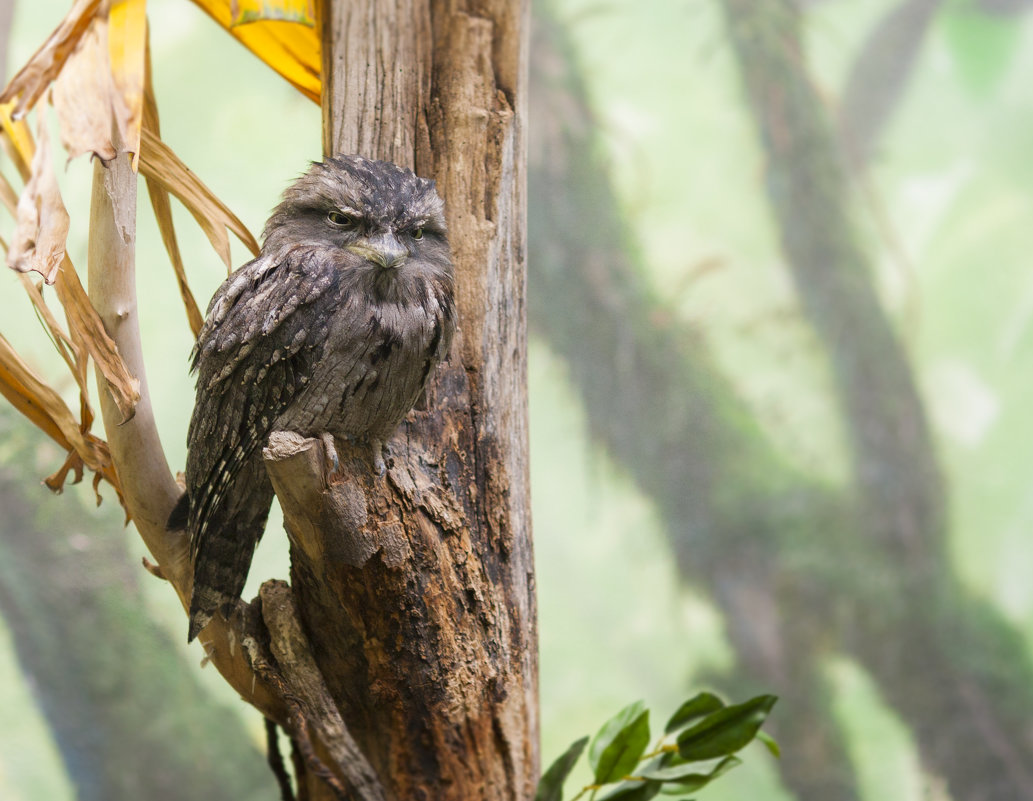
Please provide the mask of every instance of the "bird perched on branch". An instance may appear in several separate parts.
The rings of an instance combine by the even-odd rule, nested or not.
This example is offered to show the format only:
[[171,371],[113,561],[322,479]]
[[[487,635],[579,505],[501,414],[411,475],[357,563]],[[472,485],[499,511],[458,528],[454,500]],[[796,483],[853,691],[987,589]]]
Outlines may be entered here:
[[190,536],[194,575],[188,640],[192,640],[221,607],[239,598],[274,494],[261,457],[270,432],[284,430],[311,436],[362,439],[370,443],[372,468],[383,474],[382,445],[419,398],[436,364],[446,356],[455,330],[454,275],[441,201],[432,182],[394,164],[346,155],[317,163],[288,189],[266,225],[260,255],[228,278],[213,296],[191,360],[197,375],[196,402],[189,428],[185,492],[169,519],[169,529],[186,529]]

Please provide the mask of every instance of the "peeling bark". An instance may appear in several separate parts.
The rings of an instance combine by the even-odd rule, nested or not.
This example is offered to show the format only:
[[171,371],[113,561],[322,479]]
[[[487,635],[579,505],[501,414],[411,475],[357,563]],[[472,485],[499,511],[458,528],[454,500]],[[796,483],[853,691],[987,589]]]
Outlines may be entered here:
[[[285,516],[291,546],[293,595],[312,656],[342,722],[339,732],[319,738],[324,747],[354,739],[389,799],[530,799],[537,780],[537,644],[527,468],[523,101],[526,5],[500,2],[460,8],[440,2],[391,3],[368,1],[324,8],[324,145],[328,153],[352,152],[414,166],[418,173],[435,179],[444,198],[457,274],[460,335],[450,358],[431,382],[424,408],[412,412],[386,447],[387,475],[373,476],[366,451],[352,443],[336,443],[341,468],[327,477],[322,443],[281,434],[273,436],[264,456]],[[362,780],[347,774],[344,760],[326,753],[334,772],[358,798]],[[273,660],[282,676],[298,675],[302,664],[284,650]],[[276,654],[279,639],[270,626],[270,650]]]

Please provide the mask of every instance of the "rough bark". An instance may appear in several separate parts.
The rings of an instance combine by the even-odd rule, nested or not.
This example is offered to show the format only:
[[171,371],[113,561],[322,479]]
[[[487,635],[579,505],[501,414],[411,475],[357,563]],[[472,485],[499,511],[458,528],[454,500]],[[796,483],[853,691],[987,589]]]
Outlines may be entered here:
[[[259,755],[236,720],[210,699],[197,682],[195,665],[185,662],[167,635],[155,628],[142,605],[138,578],[147,574],[131,564],[123,536],[114,533],[122,523],[116,507],[99,516],[81,508],[76,498],[56,501],[40,487],[9,470],[0,472],[0,612],[11,632],[17,658],[33,688],[80,801],[128,801],[143,798],[171,801],[210,798],[271,800],[275,795]],[[28,444],[11,459],[13,464],[31,457]],[[16,428],[5,437],[7,447],[23,433]],[[97,632],[103,632],[103,647],[98,646]]]
[[[473,5],[419,2],[332,3],[324,11],[324,130],[327,153],[352,152],[414,166],[419,173],[436,179],[446,207],[457,277],[461,338],[429,388],[425,407],[410,414],[386,448],[388,471],[383,478],[370,474],[368,455],[349,443],[338,443],[341,470],[328,477],[321,443],[274,436],[265,454],[291,541],[292,589],[312,654],[343,724],[343,740],[355,739],[389,799],[530,799],[537,776],[537,644],[527,469],[523,171],[524,4],[500,2]],[[340,772],[346,786],[361,798],[361,778]],[[314,700],[322,694],[317,681],[303,695]]]

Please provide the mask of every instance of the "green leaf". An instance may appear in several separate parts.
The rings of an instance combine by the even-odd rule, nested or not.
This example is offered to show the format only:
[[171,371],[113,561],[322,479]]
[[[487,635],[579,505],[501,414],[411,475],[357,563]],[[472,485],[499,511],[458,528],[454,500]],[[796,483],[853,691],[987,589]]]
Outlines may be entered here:
[[644,701],[639,700],[625,707],[603,725],[593,738],[589,748],[589,761],[593,771],[597,773],[602,754],[607,749],[622,730],[642,714],[645,708]]
[[620,729],[601,753],[595,768],[595,784],[602,784],[617,781],[634,770],[649,743],[650,735],[649,720],[649,710],[643,710],[631,722],[626,724]]
[[638,775],[667,784],[676,784],[678,792],[693,792],[704,787],[712,781],[740,764],[741,760],[733,756],[729,756],[719,762],[709,773],[693,772],[698,769],[689,764],[685,764],[674,767],[653,769],[641,771]]
[[756,739],[761,742],[776,759],[780,759],[781,755],[780,747],[776,740],[770,735],[763,731],[758,731],[756,735]]
[[656,796],[662,788],[662,783],[654,781],[624,781],[605,795],[600,797],[597,801],[648,801]]
[[762,695],[740,704],[726,707],[709,715],[695,725],[680,734],[677,741],[680,756],[687,761],[699,761],[721,757],[734,753],[751,742],[777,700],[774,695]]
[[539,783],[535,797],[535,801],[562,801],[563,793],[563,785],[590,739],[586,736],[573,743],[549,768],[543,775]]
[[695,720],[718,710],[725,706],[724,702],[714,694],[707,692],[703,692],[684,702],[668,721],[665,727],[665,733],[670,734],[686,726]]

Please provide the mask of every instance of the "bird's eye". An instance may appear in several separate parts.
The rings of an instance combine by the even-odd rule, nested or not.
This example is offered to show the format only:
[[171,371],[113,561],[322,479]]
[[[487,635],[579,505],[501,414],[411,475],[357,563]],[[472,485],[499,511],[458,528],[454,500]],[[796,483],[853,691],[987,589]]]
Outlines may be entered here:
[[424,235],[424,231],[423,227],[417,227],[412,231],[412,235],[413,239],[417,240],[421,240]]
[[328,213],[327,218],[329,222],[336,226],[347,228],[353,227],[356,224],[354,218],[337,210],[333,210]]

